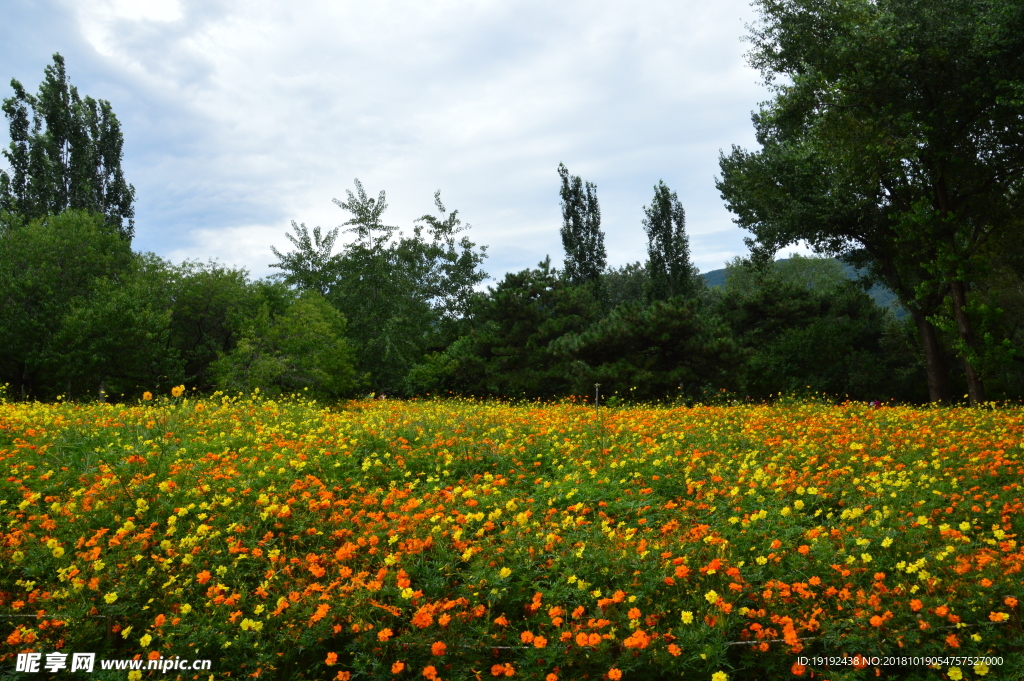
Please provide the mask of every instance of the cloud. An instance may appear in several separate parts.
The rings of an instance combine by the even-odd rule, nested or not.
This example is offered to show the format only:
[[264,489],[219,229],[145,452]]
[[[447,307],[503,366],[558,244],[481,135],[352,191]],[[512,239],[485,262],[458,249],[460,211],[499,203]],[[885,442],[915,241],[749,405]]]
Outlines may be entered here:
[[[490,246],[489,270],[494,274],[534,265],[547,254],[560,261],[557,163],[597,184],[612,265],[645,258],[646,241],[639,220],[659,178],[677,191],[687,211],[695,262],[706,271],[745,248],[713,185],[719,148],[753,144],[749,113],[766,95],[742,60],[744,23],[753,18],[745,0],[633,3],[602,2],[466,1],[354,3],[313,0],[297,5],[255,0],[247,3],[183,0],[97,0],[58,6],[66,43],[69,74],[83,92],[110,99],[125,128],[126,174],[137,190],[137,246],[170,257],[217,257],[261,275],[269,273],[270,243],[285,248],[289,219],[332,228],[348,217],[332,204],[358,176],[370,192],[386,189],[391,209],[385,218],[404,227],[432,208],[432,192],[440,187],[446,204],[473,225],[472,239]],[[28,13],[18,19],[39,32],[45,16]]]

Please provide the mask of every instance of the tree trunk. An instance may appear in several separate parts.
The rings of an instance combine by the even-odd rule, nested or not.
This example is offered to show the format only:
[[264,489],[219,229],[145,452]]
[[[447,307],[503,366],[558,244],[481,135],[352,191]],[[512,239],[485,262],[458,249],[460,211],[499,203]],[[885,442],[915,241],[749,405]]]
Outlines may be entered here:
[[960,340],[967,346],[968,350],[964,357],[964,363],[968,389],[968,396],[972,407],[985,402],[984,386],[980,376],[970,360],[971,355],[977,356],[977,345],[967,313],[967,298],[965,282],[955,279],[950,286],[954,315]]
[[925,352],[926,370],[929,393],[930,402],[949,402],[952,396],[949,382],[948,369],[935,328],[921,312],[911,309],[910,312],[920,332]]
[[99,383],[98,397],[98,401],[102,403],[106,402],[105,380],[101,379]]

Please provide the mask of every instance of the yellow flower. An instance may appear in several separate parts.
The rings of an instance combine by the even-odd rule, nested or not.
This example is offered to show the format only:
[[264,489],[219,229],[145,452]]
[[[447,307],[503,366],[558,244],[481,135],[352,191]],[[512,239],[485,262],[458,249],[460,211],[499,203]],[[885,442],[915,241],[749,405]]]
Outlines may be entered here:
[[183,384],[172,388],[171,391],[172,396],[176,398],[181,396],[183,393],[185,388]]
[[142,396],[142,400],[149,401],[153,399],[153,396],[151,392],[147,391],[145,391]]
[[963,677],[962,672],[959,667],[950,667],[947,673],[949,679],[953,681],[960,681]]
[[725,672],[719,671],[712,674],[712,681],[728,681],[728,676]]
[[181,606],[180,610],[181,614],[187,614],[192,611],[192,607],[191,605],[186,603]]
[[52,550],[52,555],[57,558],[64,556],[65,551],[63,547],[58,546]]
[[121,632],[122,637],[126,639],[127,639],[130,634],[132,630],[132,626],[129,625],[128,627],[124,628]]
[[128,673],[128,681],[139,681],[142,677],[141,671],[137,670],[133,670]]
[[104,595],[104,600],[107,604],[111,604],[115,602],[118,598],[118,594],[115,592],[111,592]]
[[145,634],[144,636],[140,638],[140,644],[144,647],[148,647],[152,640],[152,638],[149,634]]
[[502,578],[506,578],[510,576],[512,574],[512,570],[507,567],[503,567],[499,572],[499,576]]
[[681,617],[683,624],[691,624],[693,621],[693,613],[690,611],[683,611]]
[[717,603],[720,598],[716,591],[710,590],[705,594],[705,598],[709,603],[713,604]]
[[983,662],[973,665],[974,672],[980,676],[986,675],[990,671],[986,663]]

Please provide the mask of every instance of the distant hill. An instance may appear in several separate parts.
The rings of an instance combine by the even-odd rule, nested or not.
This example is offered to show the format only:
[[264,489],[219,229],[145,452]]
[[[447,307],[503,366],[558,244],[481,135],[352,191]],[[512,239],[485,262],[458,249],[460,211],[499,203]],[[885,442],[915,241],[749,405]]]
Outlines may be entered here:
[[[866,292],[875,302],[878,306],[893,309],[898,317],[902,317],[907,314],[905,309],[900,305],[896,294],[881,284],[876,284]],[[724,287],[727,269],[723,268],[700,274],[709,287]],[[851,280],[858,280],[860,271],[850,265],[840,262],[844,275]],[[783,262],[788,259],[782,259],[775,262]]]

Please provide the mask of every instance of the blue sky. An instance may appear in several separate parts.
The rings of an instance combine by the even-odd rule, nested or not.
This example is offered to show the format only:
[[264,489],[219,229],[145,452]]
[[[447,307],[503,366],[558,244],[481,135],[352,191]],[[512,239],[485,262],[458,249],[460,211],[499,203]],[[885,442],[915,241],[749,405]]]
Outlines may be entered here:
[[271,244],[286,251],[290,220],[331,229],[349,217],[330,200],[343,198],[357,176],[371,193],[388,192],[387,222],[408,229],[416,218],[431,211],[434,191],[472,227],[471,238],[490,247],[486,268],[492,276],[534,265],[548,254],[561,261],[558,163],[597,185],[611,266],[646,258],[643,211],[659,178],[675,190],[686,209],[693,261],[705,272],[744,252],[743,232],[733,224],[714,185],[719,150],[754,145],[750,114],[769,94],[744,60],[746,25],[757,19],[747,0],[616,2],[463,1],[411,2],[155,0],[5,0],[0,30],[0,92],[7,98],[11,76],[35,92],[53,52],[64,55],[71,81],[83,94],[110,100],[125,133],[125,173],[137,191],[136,247],[173,260],[216,258],[262,276],[271,273]]

